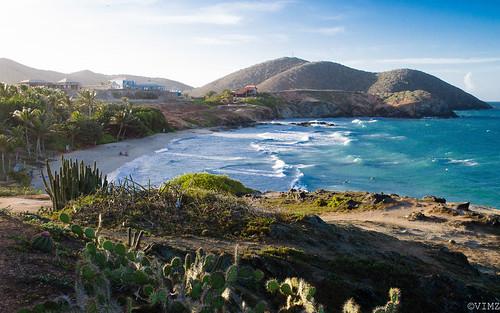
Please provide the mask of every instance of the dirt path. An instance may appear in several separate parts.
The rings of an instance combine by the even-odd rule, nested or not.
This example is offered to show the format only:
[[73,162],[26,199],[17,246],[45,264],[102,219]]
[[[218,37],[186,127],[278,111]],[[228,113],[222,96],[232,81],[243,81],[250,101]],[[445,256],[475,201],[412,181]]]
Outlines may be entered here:
[[46,195],[35,195],[31,196],[26,196],[4,197],[0,197],[0,209],[7,209],[12,212],[16,213],[25,212],[36,213],[38,209],[43,208],[51,207],[52,205],[50,198]]

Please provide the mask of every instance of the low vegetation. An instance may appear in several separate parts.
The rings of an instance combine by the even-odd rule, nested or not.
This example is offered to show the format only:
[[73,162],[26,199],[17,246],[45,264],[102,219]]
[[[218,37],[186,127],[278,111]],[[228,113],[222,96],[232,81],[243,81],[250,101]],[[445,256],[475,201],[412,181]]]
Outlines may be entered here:
[[[289,223],[279,214],[258,212],[237,195],[243,195],[254,191],[225,176],[202,173],[184,175],[169,181],[160,189],[147,188],[131,181],[125,181],[118,185],[103,186],[96,183],[97,189],[70,202],[64,207],[57,206],[46,214],[52,221],[45,218],[29,217],[29,223],[38,223],[43,230],[31,239],[31,247],[41,252],[52,253],[59,246],[55,241],[68,236],[87,242],[80,253],[76,272],[74,297],[64,297],[42,303],[31,309],[25,309],[20,312],[221,312],[316,312],[325,312],[325,308],[314,300],[316,288],[300,278],[285,278],[281,281],[268,276],[265,272],[250,265],[247,260],[241,261],[237,249],[232,258],[225,254],[206,253],[200,249],[195,253],[186,253],[183,260],[177,256],[164,259],[155,254],[155,243],[143,244],[146,234],[157,236],[173,234],[185,234],[233,239],[261,240],[268,237],[275,223]],[[258,255],[274,258],[300,257],[304,252],[295,248],[267,246],[260,251]],[[66,160],[60,181],[76,181],[82,177],[81,172],[71,170],[71,164],[78,168],[78,164]],[[128,238],[123,242],[119,233],[124,226],[128,228]],[[51,185],[56,180],[52,176]]]
[[253,190],[246,187],[240,182],[232,179],[227,176],[219,175],[215,175],[207,173],[190,173],[188,174],[184,174],[173,179],[168,182],[167,185],[172,186],[177,186],[184,190],[195,189],[197,188],[207,190],[239,196],[256,192]]
[[[393,246],[400,247],[401,242],[389,236],[361,230],[351,226],[329,225],[316,216],[277,210],[268,205],[266,195],[256,194],[237,196],[244,186],[223,176],[201,173],[178,177],[158,189],[140,185],[129,180],[107,186],[68,202],[62,209],[23,215],[23,223],[39,226],[40,231],[29,239],[24,248],[39,254],[54,255],[54,261],[64,255],[73,255],[73,265],[64,264],[65,269],[74,269],[76,276],[66,276],[74,290],[63,289],[65,296],[44,301],[21,312],[270,312],[373,312],[385,312],[411,312],[430,311],[436,304],[455,308],[468,294],[483,295],[477,299],[490,298],[494,282],[471,267],[463,256],[434,247],[413,246],[423,251],[431,263],[392,250]],[[345,206],[349,200],[359,202],[362,208],[369,203],[381,206],[391,202],[391,196],[359,193],[302,193],[295,191],[278,197],[297,204],[301,202],[327,210]],[[75,240],[81,244],[66,248],[62,241]],[[463,281],[471,284],[465,290]],[[438,288],[441,292],[436,294],[433,289]],[[237,252],[230,251],[236,246]]]
[[[241,263],[237,245],[232,260],[225,254],[206,253],[201,249],[185,255],[184,260],[176,255],[165,262],[148,253],[152,246],[141,247],[143,231],[133,232],[128,228],[128,240],[124,242],[113,240],[101,235],[103,218],[99,217],[97,228],[85,227],[73,223],[69,215],[61,212],[59,219],[74,236],[86,242],[76,266],[75,291],[75,299],[63,297],[41,303],[32,308],[21,309],[18,313],[57,312],[88,312],[92,313],[109,312],[231,312],[260,313],[277,311],[286,312],[325,313],[325,307],[315,302],[316,288],[300,278],[292,277],[280,281],[274,278],[268,279],[263,271]],[[46,231],[34,236],[31,243],[32,247],[46,253],[52,252],[55,248],[51,234]],[[385,306],[375,308],[373,312],[381,313],[399,311],[401,292],[394,288],[389,291],[389,300]],[[343,312],[360,313],[359,306],[350,298],[344,306]]]
[[303,215],[308,214],[319,214],[331,212],[341,212],[360,211],[375,210],[385,208],[394,201],[390,195],[378,194],[374,194],[363,192],[334,192],[321,190],[316,192],[292,191],[286,192],[273,196],[266,196],[257,200],[263,205],[279,209],[286,213]]
[[283,100],[269,93],[260,93],[256,96],[252,97],[234,97],[231,90],[226,89],[219,93],[212,91],[208,92],[203,98],[199,99],[194,99],[195,103],[202,104],[210,106],[214,106],[228,104],[247,104],[267,107],[273,109],[283,102]]
[[23,196],[40,194],[42,192],[39,190],[37,190],[31,187],[27,187],[21,186],[12,185],[10,186],[0,186],[0,197],[13,196]]

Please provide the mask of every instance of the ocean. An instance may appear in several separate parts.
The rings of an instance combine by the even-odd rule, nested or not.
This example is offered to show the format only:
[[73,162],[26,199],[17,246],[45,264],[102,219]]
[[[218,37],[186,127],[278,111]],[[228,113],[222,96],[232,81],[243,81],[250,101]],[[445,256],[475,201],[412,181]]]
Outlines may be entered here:
[[[206,172],[227,175],[242,182],[249,187],[263,191],[270,190],[283,191],[291,188],[345,190],[358,190],[389,193],[418,197],[433,195],[444,197],[449,201],[469,201],[475,204],[500,208],[500,103],[492,103],[495,109],[476,111],[458,111],[459,118],[444,119],[334,118],[312,120],[298,119],[274,121],[254,127],[194,135],[173,140],[162,149],[145,155],[126,164],[110,174],[110,179],[117,180],[132,176],[138,183],[159,185],[170,178],[186,172]],[[294,124],[303,121],[314,122],[308,127]],[[320,121],[333,123],[334,126],[315,123]]]

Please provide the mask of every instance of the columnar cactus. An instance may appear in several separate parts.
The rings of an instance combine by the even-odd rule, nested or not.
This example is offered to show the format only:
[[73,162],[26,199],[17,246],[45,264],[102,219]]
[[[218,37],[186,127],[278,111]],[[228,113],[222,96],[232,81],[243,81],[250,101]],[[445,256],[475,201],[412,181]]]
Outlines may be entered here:
[[42,177],[46,191],[49,195],[52,201],[54,210],[58,211],[62,209],[68,201],[75,199],[80,196],[95,193],[98,189],[106,187],[108,183],[106,177],[100,172],[95,163],[94,163],[93,167],[87,165],[86,166],[82,160],[79,164],[77,160],[67,160],[62,157],[59,172],[52,172],[48,159],[46,165],[48,181],[43,174]]

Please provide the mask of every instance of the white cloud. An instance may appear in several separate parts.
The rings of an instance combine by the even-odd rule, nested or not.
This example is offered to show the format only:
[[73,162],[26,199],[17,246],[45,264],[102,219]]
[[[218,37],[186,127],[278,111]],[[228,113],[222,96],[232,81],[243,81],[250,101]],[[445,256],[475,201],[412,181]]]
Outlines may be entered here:
[[500,62],[500,58],[495,57],[493,58],[477,58],[474,57],[470,58],[410,58],[392,59],[388,59],[374,60],[371,62],[382,63],[386,63],[409,64],[429,64],[433,65],[448,64],[472,64],[487,63],[491,63]]
[[472,72],[467,72],[469,73],[466,73],[463,80],[466,91],[470,92],[475,90],[475,85],[472,76]]
[[194,42],[199,44],[208,45],[234,45],[245,44],[253,42],[257,40],[256,36],[237,34],[229,34],[231,35],[226,35],[210,37],[198,37],[194,38]]
[[199,8],[198,10],[190,9],[189,13],[177,14],[168,14],[157,16],[152,19],[148,16],[148,20],[161,24],[202,24],[225,25],[234,25],[238,24],[244,19],[246,15],[257,12],[274,12],[279,11],[292,1],[257,1],[255,2],[227,2]]
[[161,16],[149,17],[144,21],[149,22],[156,24],[179,24],[183,25],[194,24],[200,24],[223,25],[235,25],[240,23],[243,18],[242,16],[227,13],[219,12],[202,12],[195,13],[182,15],[167,15]]
[[257,12],[255,11],[264,12],[274,12],[282,10],[286,6],[294,2],[292,1],[254,1],[250,2],[232,2],[220,3],[212,6],[213,9],[217,9],[227,11],[250,11]]
[[325,27],[321,28],[307,29],[306,32],[315,33],[331,36],[336,35],[345,31],[345,27],[341,26],[337,26],[335,27]]

